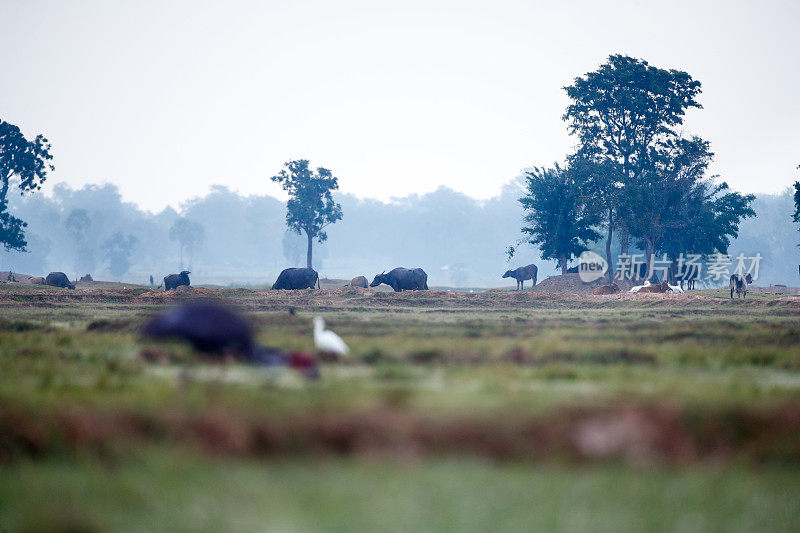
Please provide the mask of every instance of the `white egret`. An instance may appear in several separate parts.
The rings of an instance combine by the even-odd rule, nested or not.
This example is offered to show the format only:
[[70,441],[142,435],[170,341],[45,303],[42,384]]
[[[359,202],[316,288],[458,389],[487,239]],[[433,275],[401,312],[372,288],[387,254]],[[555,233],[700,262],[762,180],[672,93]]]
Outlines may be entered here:
[[322,317],[316,316],[313,321],[314,326],[313,329],[314,342],[316,347],[320,352],[342,356],[346,355],[350,350],[345,342],[333,331],[325,329],[325,322]]

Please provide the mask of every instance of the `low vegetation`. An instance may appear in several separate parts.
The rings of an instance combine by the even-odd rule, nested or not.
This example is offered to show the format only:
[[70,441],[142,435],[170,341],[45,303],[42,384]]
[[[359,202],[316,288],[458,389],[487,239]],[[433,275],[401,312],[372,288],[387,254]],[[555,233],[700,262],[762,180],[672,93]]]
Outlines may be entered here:
[[[0,286],[0,452],[4,473],[0,480],[0,525],[12,529],[60,523],[87,529],[146,529],[160,516],[178,528],[217,529],[226,525],[255,530],[267,523],[278,529],[354,528],[367,530],[416,523],[443,529],[484,529],[499,522],[520,530],[535,521],[547,529],[574,529],[593,516],[615,530],[634,530],[641,519],[665,527],[724,528],[733,523],[787,530],[797,519],[796,495],[800,484],[800,297],[758,293],[736,301],[705,290],[687,295],[632,295],[588,296],[519,291],[389,293],[353,288],[295,291],[183,288],[168,293],[132,286],[80,286],[74,291],[18,284]],[[351,358],[323,364],[321,380],[311,381],[289,371],[210,362],[179,343],[157,344],[140,338],[139,329],[148,316],[178,301],[206,297],[233,305],[250,316],[261,344],[312,352],[311,319],[317,314],[352,347]],[[484,501],[481,494],[493,487],[509,487],[504,500]],[[57,486],[66,496],[56,502],[47,497]],[[677,508],[696,508],[698,512],[674,516]],[[400,501],[416,510],[404,516]],[[632,501],[624,508],[610,502]],[[755,509],[748,501],[767,502]]]

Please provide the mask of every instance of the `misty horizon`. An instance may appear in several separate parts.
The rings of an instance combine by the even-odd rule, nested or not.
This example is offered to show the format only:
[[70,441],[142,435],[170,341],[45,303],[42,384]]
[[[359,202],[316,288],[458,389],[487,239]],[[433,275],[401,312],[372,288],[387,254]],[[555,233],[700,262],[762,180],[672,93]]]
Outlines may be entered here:
[[557,4],[503,2],[489,8],[478,3],[414,3],[382,9],[367,2],[276,4],[243,1],[224,5],[200,2],[80,3],[48,2],[7,3],[0,7],[2,19],[17,21],[0,35],[0,47],[15,51],[0,58],[5,75],[0,91],[4,120],[19,126],[28,137],[41,133],[52,142],[56,168],[45,185],[64,181],[74,187],[103,182],[116,183],[124,198],[155,212],[201,195],[219,182],[243,194],[281,195],[269,179],[285,161],[302,157],[331,170],[340,180],[342,192],[382,200],[435,191],[440,185],[482,200],[493,197],[525,167],[550,165],[572,151],[575,143],[561,117],[569,101],[563,88],[616,53],[642,58],[659,67],[686,71],[702,84],[701,108],[688,111],[683,131],[709,139],[716,158],[710,170],[737,191],[780,193],[796,179],[800,105],[794,93],[800,82],[798,65],[800,4],[786,0],[759,9],[747,2],[674,2],[667,5],[627,0],[608,5],[581,0]]

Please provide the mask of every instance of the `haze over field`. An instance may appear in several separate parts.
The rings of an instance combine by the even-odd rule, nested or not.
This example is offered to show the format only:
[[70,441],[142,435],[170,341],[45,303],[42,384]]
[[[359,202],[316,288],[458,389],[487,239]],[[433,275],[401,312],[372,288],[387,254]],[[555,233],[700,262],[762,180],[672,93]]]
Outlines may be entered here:
[[8,21],[0,37],[2,73],[0,100],[4,120],[20,126],[27,136],[42,132],[53,143],[56,167],[44,189],[49,195],[62,180],[73,187],[108,182],[117,185],[123,198],[154,212],[206,193],[217,183],[244,194],[284,196],[268,179],[287,159],[307,158],[336,172],[343,193],[382,200],[435,191],[441,185],[483,200],[497,195],[525,167],[561,161],[574,144],[560,118],[568,102],[562,87],[601,64],[611,52],[643,58],[660,67],[685,70],[703,84],[702,109],[688,112],[686,129],[711,141],[717,157],[714,168],[736,191],[780,194],[794,179],[798,162],[800,61],[800,4],[792,0],[757,3],[744,1],[608,2],[581,0],[562,2],[405,2],[391,5],[368,2],[92,2],[6,2],[0,5],[0,20]]
[[[290,4],[185,2],[100,3],[27,2],[0,6],[0,17],[15,21],[0,36],[4,76],[0,94],[3,117],[30,137],[41,132],[52,142],[55,167],[38,195],[10,198],[10,212],[27,222],[28,252],[0,252],[0,267],[38,274],[53,270],[139,282],[191,264],[197,282],[269,282],[287,265],[303,265],[303,237],[286,236],[284,192],[270,179],[289,158],[309,158],[312,165],[329,167],[339,180],[344,219],[328,229],[330,240],[317,248],[314,265],[329,277],[369,276],[398,265],[425,267],[433,283],[460,286],[508,285],[498,277],[509,267],[537,261],[543,277],[555,271],[554,262],[543,263],[536,249],[526,245],[510,263],[503,252],[521,236],[520,175],[523,169],[561,161],[577,145],[561,117],[569,102],[564,87],[617,52],[643,58],[658,67],[684,70],[702,83],[701,109],[688,109],[682,132],[707,138],[716,157],[709,169],[737,191],[759,193],[756,219],[747,219],[729,252],[764,255],[759,283],[794,283],[799,255],[790,218],[793,206],[787,189],[797,177],[800,107],[797,97],[800,38],[793,25],[800,15],[796,1],[771,2],[766,9],[744,2],[615,2],[613,6],[586,1],[547,4],[504,2],[499,5],[415,2],[379,7],[367,2]],[[168,232],[179,215],[202,226],[205,236],[182,257]],[[103,244],[130,234],[137,240],[128,271],[115,276]],[[74,210],[82,210],[84,230],[67,229]]]

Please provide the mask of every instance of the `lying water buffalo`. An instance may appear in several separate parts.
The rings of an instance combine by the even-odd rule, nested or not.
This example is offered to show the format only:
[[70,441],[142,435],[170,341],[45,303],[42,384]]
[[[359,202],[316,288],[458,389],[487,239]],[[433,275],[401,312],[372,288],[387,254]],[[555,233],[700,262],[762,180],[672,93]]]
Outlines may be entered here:
[[537,282],[538,269],[536,265],[531,264],[526,266],[511,270],[506,271],[502,278],[514,278],[517,282],[517,290],[524,288],[524,280],[531,280],[534,287]]
[[319,277],[317,272],[311,268],[287,268],[281,272],[271,289],[278,290],[282,289],[287,290],[314,289],[316,284],[319,289]]
[[33,277],[29,279],[31,284],[45,285],[46,283],[45,278],[41,277]]
[[186,287],[190,286],[190,280],[188,275],[191,271],[181,271],[180,274],[170,274],[164,278],[164,287],[166,291],[173,289],[175,289],[179,286],[185,285]]
[[367,288],[368,286],[368,281],[366,277],[364,276],[357,276],[352,279],[350,283],[350,286],[355,287]]
[[75,289],[75,287],[70,281],[66,275],[62,272],[51,272],[46,276],[45,283],[46,285],[63,288],[71,289]]
[[593,290],[593,295],[606,295],[620,293],[621,289],[616,282],[611,284],[598,287]]
[[392,287],[395,292],[400,292],[404,290],[428,290],[427,281],[427,274],[420,268],[410,269],[399,267],[392,270],[388,273],[383,273],[376,275],[369,287],[375,287],[383,283]]

